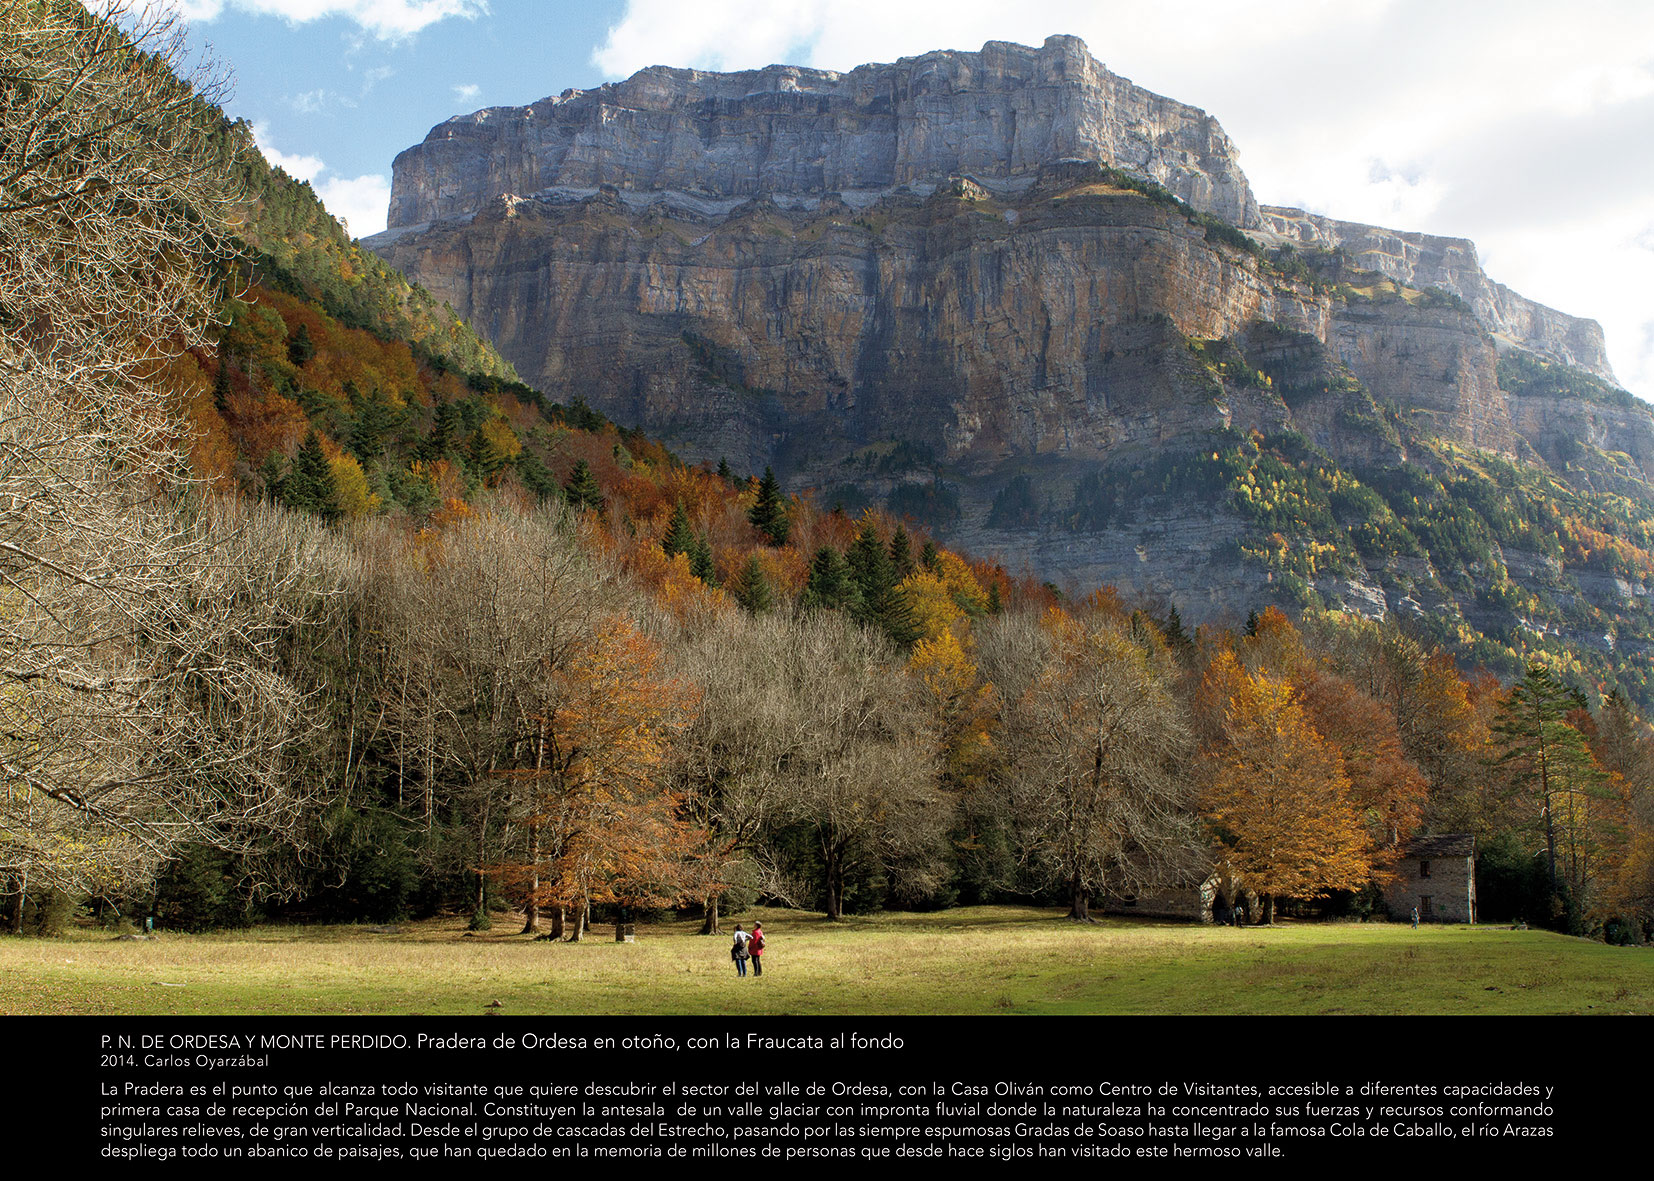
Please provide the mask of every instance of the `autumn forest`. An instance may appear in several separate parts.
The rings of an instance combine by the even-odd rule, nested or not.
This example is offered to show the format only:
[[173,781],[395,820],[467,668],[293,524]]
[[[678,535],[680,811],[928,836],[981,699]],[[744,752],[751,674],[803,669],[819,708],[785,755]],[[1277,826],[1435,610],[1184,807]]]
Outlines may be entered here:
[[352,243],[305,186],[272,169],[212,104],[211,78],[175,81],[186,65],[164,22],[139,41],[63,6],[4,0],[0,54],[21,84],[0,119],[0,582],[0,910],[11,933],[50,933],[79,918],[192,931],[270,919],[384,922],[445,912],[565,939],[676,909],[705,919],[760,902],[844,915],[1009,901],[1059,903],[1074,920],[1143,895],[1210,890],[1248,916],[1382,917],[1381,888],[1404,843],[1418,834],[1475,834],[1482,915],[1631,943],[1654,936],[1654,733],[1628,700],[1543,661],[1512,681],[1466,665],[1410,625],[1312,609],[1186,626],[1172,597],[1127,599],[1110,588],[1058,588],[986,556],[954,553],[914,520],[783,491],[773,474],[691,464],[580,401],[531,389],[450,310]]

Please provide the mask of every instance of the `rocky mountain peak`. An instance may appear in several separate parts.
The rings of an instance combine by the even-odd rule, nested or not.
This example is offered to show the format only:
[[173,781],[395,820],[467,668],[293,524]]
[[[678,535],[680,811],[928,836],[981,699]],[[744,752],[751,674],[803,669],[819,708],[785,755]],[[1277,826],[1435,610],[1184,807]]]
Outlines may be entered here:
[[973,54],[945,50],[841,73],[782,65],[728,74],[652,66],[619,83],[451,119],[398,158],[390,230],[367,244],[469,319],[552,401],[579,397],[615,420],[644,427],[686,459],[764,470],[851,512],[877,504],[967,551],[1081,590],[1103,584],[1177,603],[1186,621],[1238,617],[1265,603],[1400,615],[1481,660],[1518,672],[1528,643],[1564,643],[1598,661],[1654,651],[1654,414],[1612,382],[1599,326],[1532,303],[1486,277],[1471,242],[1256,205],[1231,143],[1213,118],[1112,75],[1076,38],[1060,37],[1035,48],[992,41]]
[[1066,158],[1096,159],[1161,184],[1196,208],[1249,228],[1259,224],[1258,208],[1228,137],[1205,112],[1149,92],[1108,71],[1075,36],[1052,36],[1040,48],[990,41],[978,52],[938,51],[842,73],[783,65],[726,74],[654,65],[618,82],[513,108],[493,108],[449,119],[396,159],[389,225],[394,230],[473,214],[496,196],[613,184],[624,189],[670,191],[720,198],[765,194],[819,197],[833,192],[879,190],[966,174],[995,178],[1031,178],[1045,162]]

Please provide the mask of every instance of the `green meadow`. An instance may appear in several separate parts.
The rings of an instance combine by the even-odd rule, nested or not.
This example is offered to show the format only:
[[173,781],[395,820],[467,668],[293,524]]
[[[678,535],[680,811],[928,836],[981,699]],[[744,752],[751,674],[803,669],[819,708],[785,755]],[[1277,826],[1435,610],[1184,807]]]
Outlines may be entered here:
[[98,930],[47,939],[0,939],[0,1011],[10,1014],[793,1014],[1646,1014],[1654,1012],[1654,949],[1613,947],[1538,930],[1394,924],[1292,923],[1238,929],[1118,918],[1077,926],[1042,908],[996,907],[856,917],[834,924],[817,915],[781,910],[752,912],[725,923],[762,918],[768,938],[764,977],[738,979],[728,956],[728,936],[700,937],[697,923],[639,925],[636,943],[614,943],[611,929],[598,927],[579,945],[533,940],[502,921],[492,931],[468,935],[461,919],[420,921],[391,929],[356,926],[267,926],[207,935],[160,934],[150,941],[124,941]]

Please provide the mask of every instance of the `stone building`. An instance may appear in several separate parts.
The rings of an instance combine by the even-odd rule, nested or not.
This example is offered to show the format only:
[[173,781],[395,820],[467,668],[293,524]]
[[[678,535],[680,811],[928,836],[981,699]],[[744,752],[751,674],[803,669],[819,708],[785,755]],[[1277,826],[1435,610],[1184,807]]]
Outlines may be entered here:
[[1418,837],[1408,843],[1392,869],[1396,878],[1384,889],[1384,901],[1393,919],[1407,919],[1416,906],[1421,921],[1476,923],[1476,896],[1474,867],[1475,843],[1473,835],[1460,833]]

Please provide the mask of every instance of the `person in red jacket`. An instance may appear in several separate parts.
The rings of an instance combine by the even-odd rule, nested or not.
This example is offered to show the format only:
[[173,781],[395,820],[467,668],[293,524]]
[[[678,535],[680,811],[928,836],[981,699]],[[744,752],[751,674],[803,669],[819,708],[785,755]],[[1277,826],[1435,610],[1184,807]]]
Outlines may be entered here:
[[755,923],[751,935],[748,947],[751,956],[754,976],[762,976],[761,957],[765,944],[761,923]]

